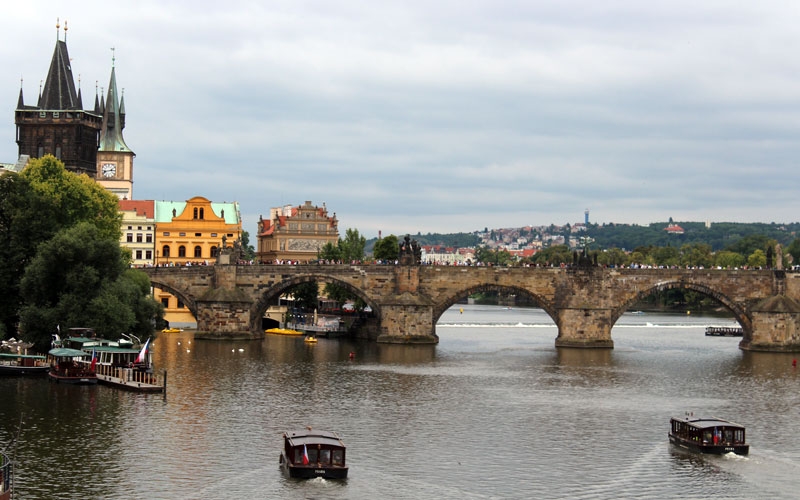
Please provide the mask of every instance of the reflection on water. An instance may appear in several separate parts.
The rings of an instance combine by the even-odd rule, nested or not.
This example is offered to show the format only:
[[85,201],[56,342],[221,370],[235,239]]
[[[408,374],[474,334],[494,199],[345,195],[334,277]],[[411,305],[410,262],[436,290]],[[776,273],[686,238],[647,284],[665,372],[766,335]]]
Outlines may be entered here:
[[[697,315],[624,315],[612,331],[615,349],[555,349],[556,327],[543,310],[461,305],[444,313],[437,326],[438,346],[383,345],[321,338],[316,345],[306,345],[302,339],[271,335],[258,342],[195,342],[190,332],[162,335],[155,341],[155,364],[169,373],[167,397],[122,392],[106,387],[72,387],[50,384],[44,379],[0,378],[0,443],[9,440],[22,413],[25,423],[17,455],[17,487],[22,499],[81,498],[443,498],[764,498],[795,498],[794,480],[800,467],[800,441],[798,373],[791,365],[792,355],[742,352],[737,339],[704,337],[704,328],[721,320]],[[346,482],[285,480],[276,468],[283,430],[309,425],[338,431],[348,446],[350,477]],[[686,454],[667,445],[668,416],[690,410],[726,417],[746,425],[752,454],[744,460]]]

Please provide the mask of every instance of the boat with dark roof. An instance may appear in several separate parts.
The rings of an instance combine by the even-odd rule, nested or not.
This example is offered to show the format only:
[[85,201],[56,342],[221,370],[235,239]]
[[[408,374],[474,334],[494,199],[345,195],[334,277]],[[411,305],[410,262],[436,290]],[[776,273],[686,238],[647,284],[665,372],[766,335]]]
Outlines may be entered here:
[[0,451],[0,500],[11,500],[13,493],[13,464],[9,458],[5,453]]
[[280,453],[279,466],[286,477],[293,478],[311,478],[320,477],[328,479],[347,479],[348,469],[346,462],[346,447],[336,432],[313,430],[310,426],[305,429],[284,432],[284,450]]
[[719,454],[734,453],[740,455],[748,455],[750,446],[746,442],[745,427],[729,421],[715,417],[696,417],[690,414],[683,417],[671,417],[670,424],[669,439],[672,444],[691,451],[710,454]]
[[91,385],[97,384],[98,380],[95,372],[89,368],[86,364],[80,361],[89,356],[86,352],[75,349],[58,347],[50,350],[48,354],[48,359],[50,363],[50,369],[48,373],[49,380],[59,383]]

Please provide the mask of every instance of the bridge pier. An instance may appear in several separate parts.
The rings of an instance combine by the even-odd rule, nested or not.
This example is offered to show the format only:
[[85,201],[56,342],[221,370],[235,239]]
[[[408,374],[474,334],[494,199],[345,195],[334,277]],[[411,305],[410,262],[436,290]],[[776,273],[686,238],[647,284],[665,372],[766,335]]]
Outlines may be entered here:
[[800,352],[800,303],[786,296],[780,295],[765,299],[752,308],[750,316],[751,320],[752,330],[750,335],[745,334],[739,345],[742,350],[777,352]]
[[591,348],[613,348],[613,341],[611,337],[611,310],[605,309],[566,308],[558,310],[557,324],[558,328],[558,335],[555,343],[556,347]]
[[254,332],[250,330],[250,309],[253,302],[240,300],[234,301],[211,301],[197,300],[197,331],[194,337],[198,339],[221,340],[247,340],[263,338],[265,333],[259,330]]
[[380,333],[376,339],[378,343],[417,344],[436,344],[439,340],[435,333],[433,318],[433,309],[431,305],[423,304],[390,304],[381,306],[381,314]]

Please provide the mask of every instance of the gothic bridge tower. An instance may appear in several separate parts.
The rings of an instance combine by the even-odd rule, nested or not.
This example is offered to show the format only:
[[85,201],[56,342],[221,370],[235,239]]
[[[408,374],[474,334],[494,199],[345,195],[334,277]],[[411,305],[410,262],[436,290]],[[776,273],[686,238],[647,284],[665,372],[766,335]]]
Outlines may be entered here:
[[76,88],[66,42],[67,26],[65,21],[64,28],[64,40],[59,39],[60,26],[57,22],[57,40],[47,77],[40,91],[36,105],[25,105],[21,87],[15,112],[16,138],[20,156],[26,155],[31,158],[39,158],[50,154],[61,160],[68,170],[78,173],[84,173],[94,178],[97,172],[97,153],[103,117],[95,111],[83,109],[81,90]]

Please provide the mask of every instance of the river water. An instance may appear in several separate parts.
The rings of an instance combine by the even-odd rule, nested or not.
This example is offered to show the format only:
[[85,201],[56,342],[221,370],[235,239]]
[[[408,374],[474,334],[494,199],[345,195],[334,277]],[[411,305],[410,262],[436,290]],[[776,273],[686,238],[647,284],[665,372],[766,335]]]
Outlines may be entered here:
[[[526,498],[570,499],[657,498],[797,499],[800,473],[800,375],[791,360],[798,355],[742,352],[736,338],[705,337],[705,325],[732,326],[731,320],[693,315],[625,314],[612,331],[614,350],[555,349],[556,325],[539,309],[461,305],[448,309],[436,327],[441,342],[435,346],[402,346],[323,339],[311,347],[296,338],[272,336],[257,342],[194,342],[191,333],[161,334],[154,344],[155,367],[168,370],[168,395],[133,394],[102,386],[84,387],[50,384],[46,379],[0,378],[0,444],[10,441],[22,417],[22,431],[16,450],[16,499],[208,499],[309,498],[373,499]],[[308,426],[337,431],[348,446],[349,480],[285,480],[277,468],[283,430]],[[673,449],[667,439],[669,417],[687,412],[723,417],[746,425],[750,456],[699,456]]]

